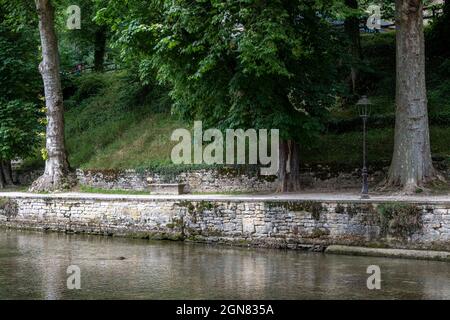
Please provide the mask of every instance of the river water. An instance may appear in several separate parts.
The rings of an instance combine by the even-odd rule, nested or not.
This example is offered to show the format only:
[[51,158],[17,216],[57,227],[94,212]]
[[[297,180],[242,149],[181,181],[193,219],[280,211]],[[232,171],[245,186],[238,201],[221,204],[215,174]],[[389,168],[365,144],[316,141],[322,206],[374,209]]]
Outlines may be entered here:
[[[172,242],[156,242],[106,237],[40,233],[0,230],[0,299],[381,299],[450,299],[450,263],[382,258],[344,256],[269,249],[253,249]],[[378,265],[381,271],[381,290],[369,290],[366,283],[369,276],[366,272],[369,265]],[[71,290],[67,289],[67,268],[73,264],[80,268],[81,290]]]

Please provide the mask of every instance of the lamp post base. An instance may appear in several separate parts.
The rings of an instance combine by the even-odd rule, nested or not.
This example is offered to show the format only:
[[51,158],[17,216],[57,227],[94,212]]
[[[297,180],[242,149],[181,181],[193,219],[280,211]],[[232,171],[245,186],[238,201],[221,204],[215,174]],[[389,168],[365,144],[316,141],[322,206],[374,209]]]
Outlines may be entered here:
[[367,199],[371,198],[369,196],[368,177],[368,172],[367,168],[365,164],[365,158],[364,161],[364,165],[362,171],[362,177],[363,183],[361,193],[361,199]]

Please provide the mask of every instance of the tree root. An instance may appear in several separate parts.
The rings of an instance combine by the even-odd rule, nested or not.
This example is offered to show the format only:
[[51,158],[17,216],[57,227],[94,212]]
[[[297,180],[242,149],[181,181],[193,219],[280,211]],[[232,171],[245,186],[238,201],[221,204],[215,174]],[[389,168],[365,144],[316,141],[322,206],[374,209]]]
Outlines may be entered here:
[[60,174],[56,174],[52,176],[48,174],[44,174],[35,181],[34,181],[29,189],[29,192],[39,193],[40,192],[57,192],[70,190],[72,188],[77,184],[77,180],[75,174],[71,172],[71,173],[64,175]]
[[447,185],[447,181],[443,175],[436,171],[433,176],[428,178],[422,183],[412,182],[402,185],[398,180],[386,178],[376,187],[376,191],[384,192],[388,192],[397,195],[409,195],[426,194],[430,194],[433,190],[436,185],[436,181]]

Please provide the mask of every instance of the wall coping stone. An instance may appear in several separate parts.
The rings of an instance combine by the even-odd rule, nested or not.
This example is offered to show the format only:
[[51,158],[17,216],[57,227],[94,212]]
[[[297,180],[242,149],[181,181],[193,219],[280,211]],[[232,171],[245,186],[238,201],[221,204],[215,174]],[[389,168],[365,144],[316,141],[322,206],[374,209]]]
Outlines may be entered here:
[[134,195],[112,194],[76,193],[67,193],[37,194],[22,192],[0,192],[0,198],[19,198],[42,199],[69,199],[74,200],[78,199],[98,201],[176,201],[211,201],[234,202],[300,202],[305,201],[322,202],[345,203],[358,203],[362,204],[394,202],[427,205],[450,205],[450,196],[389,196],[381,195],[373,196],[369,199],[360,199],[359,194],[351,194],[339,193],[339,194],[325,193],[277,194],[255,195],[213,195],[209,194],[201,195],[194,195],[190,194],[184,195]]

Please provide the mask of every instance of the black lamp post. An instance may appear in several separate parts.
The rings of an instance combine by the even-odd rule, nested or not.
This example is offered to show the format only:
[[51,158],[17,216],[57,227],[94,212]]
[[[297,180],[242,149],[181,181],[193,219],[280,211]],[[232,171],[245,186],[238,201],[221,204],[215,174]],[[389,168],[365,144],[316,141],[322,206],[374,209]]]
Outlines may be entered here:
[[359,100],[356,105],[358,106],[359,110],[359,114],[362,119],[363,123],[363,157],[362,180],[362,184],[361,199],[369,199],[368,184],[368,173],[366,159],[367,154],[366,131],[367,121],[370,114],[370,109],[372,104],[370,100],[366,96],[362,96]]

